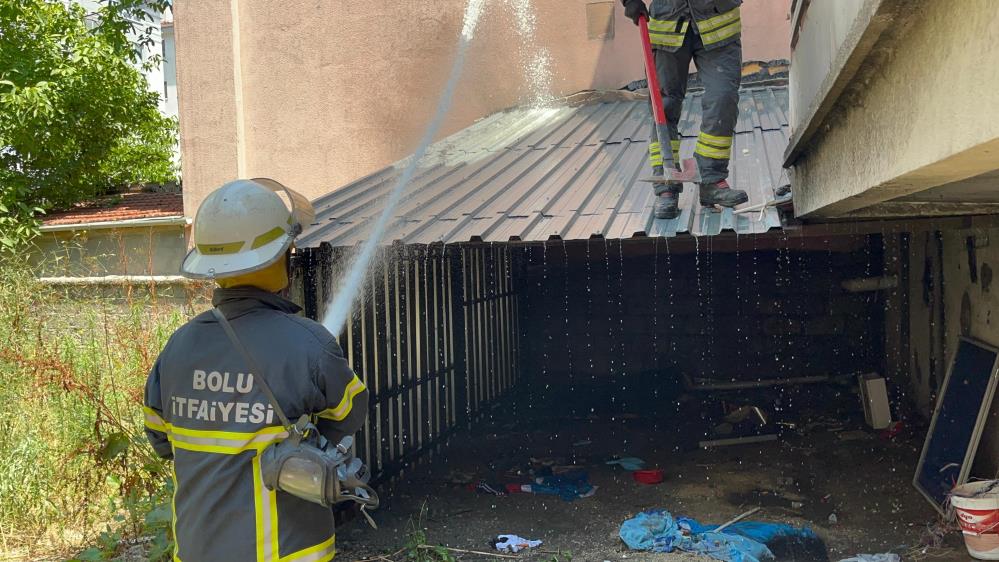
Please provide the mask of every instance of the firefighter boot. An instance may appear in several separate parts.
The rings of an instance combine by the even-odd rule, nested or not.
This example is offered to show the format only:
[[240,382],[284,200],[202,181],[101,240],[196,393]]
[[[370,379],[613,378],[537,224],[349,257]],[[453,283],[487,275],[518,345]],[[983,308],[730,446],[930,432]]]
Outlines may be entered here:
[[663,166],[655,166],[653,169],[653,177],[649,179],[653,182],[653,189],[657,196],[654,206],[654,216],[658,219],[672,219],[677,217],[680,213],[678,206],[678,201],[679,195],[683,190],[683,183],[668,180],[665,175]]
[[656,219],[673,219],[679,216],[680,212],[678,205],[679,192],[682,190],[682,184],[675,186],[671,184],[667,184],[667,189],[660,193],[656,198],[654,206],[654,215]]
[[734,207],[748,201],[748,196],[746,192],[742,190],[732,189],[725,179],[716,183],[703,183],[699,184],[699,197],[701,205],[707,207],[719,206],[726,207]]

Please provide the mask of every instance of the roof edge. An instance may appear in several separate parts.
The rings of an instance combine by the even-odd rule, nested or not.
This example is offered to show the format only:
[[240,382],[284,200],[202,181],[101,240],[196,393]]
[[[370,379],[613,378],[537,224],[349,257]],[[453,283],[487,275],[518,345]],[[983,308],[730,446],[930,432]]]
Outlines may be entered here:
[[187,226],[192,221],[183,215],[172,215],[172,216],[129,219],[114,221],[102,221],[44,225],[39,228],[39,232],[52,232],[86,230],[103,230],[121,228],[132,228],[162,226]]

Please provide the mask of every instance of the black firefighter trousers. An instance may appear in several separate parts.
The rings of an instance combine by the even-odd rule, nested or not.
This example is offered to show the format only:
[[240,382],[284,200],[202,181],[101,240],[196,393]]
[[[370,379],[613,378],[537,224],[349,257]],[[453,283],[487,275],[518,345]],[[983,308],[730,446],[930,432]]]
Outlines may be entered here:
[[[670,136],[668,140],[675,164],[679,166],[680,133],[677,127],[687,89],[690,61],[694,60],[704,91],[701,99],[702,120],[694,155],[697,163],[702,183],[716,183],[727,178],[735,126],[738,118],[742,52],[741,39],[709,50],[704,47],[699,36],[691,26],[686,35],[683,45],[674,52],[658,49],[653,50]],[[650,145],[650,162],[654,168],[663,164],[661,150],[666,148],[666,139],[657,139],[655,123],[653,119],[653,141]],[[657,194],[665,190],[665,184],[657,184]]]

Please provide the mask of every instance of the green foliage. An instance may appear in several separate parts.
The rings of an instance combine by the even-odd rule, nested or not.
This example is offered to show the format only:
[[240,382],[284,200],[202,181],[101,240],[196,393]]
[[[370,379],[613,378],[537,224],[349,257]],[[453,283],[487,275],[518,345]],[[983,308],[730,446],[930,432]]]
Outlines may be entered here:
[[[26,267],[0,266],[0,370],[0,525],[6,538],[1,547],[20,549],[13,553],[0,551],[0,560],[8,555],[30,560],[75,551],[79,560],[110,560],[134,548],[153,561],[171,559],[171,489],[169,465],[156,456],[145,438],[141,410],[142,390],[148,370],[171,333],[196,311],[189,304],[160,304],[153,297],[116,299],[95,298],[60,292],[37,284]],[[79,553],[80,546],[91,547]]]
[[142,61],[133,36],[138,35],[138,44],[148,46],[150,11],[162,11],[169,3],[134,0],[108,0],[93,18],[93,29],[88,29],[87,16],[81,7],[50,0],[5,0],[0,3],[0,251],[9,250],[30,237],[37,226],[35,217],[46,210],[62,208],[137,183],[174,181],[177,173],[171,158],[176,141],[176,123],[158,112],[158,95],[148,91],[146,81],[134,64],[159,64],[159,56]]
[[412,562],[457,562],[457,560],[447,548],[437,545],[427,545],[427,538],[423,523],[423,518],[427,510],[426,503],[421,508],[419,516],[415,522],[411,520],[409,524],[410,528],[407,534],[407,538],[403,551],[406,560]]

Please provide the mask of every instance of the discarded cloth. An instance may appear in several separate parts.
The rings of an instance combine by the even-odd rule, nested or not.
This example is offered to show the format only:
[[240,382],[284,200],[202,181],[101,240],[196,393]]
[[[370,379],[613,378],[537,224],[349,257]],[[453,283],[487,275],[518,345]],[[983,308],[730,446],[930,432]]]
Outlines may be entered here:
[[536,494],[558,496],[565,501],[572,501],[576,499],[590,497],[595,493],[596,487],[588,483],[588,476],[585,471],[577,471],[557,476],[548,476],[536,478],[534,483],[524,487],[524,491]]
[[860,554],[853,558],[845,559],[839,562],[901,562],[901,558],[900,555],[892,553],[883,553],[881,554]]
[[635,457],[626,457],[612,460],[606,462],[607,465],[618,465],[629,471],[634,471],[643,469],[646,463],[642,459]]
[[542,540],[531,540],[520,537],[516,535],[498,535],[492,544],[498,551],[506,553],[517,553],[523,550],[541,546]]
[[675,519],[667,510],[650,510],[624,522],[618,534],[629,548],[636,550],[663,552],[678,550],[705,555],[726,562],[761,562],[775,559],[766,543],[777,538],[792,538],[815,539],[816,535],[810,529],[799,529],[787,525],[757,522],[739,522],[728,527],[721,533],[713,532],[717,525],[703,525],[695,520],[687,518]]

